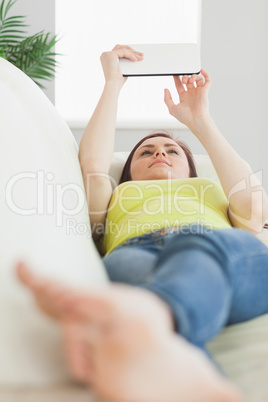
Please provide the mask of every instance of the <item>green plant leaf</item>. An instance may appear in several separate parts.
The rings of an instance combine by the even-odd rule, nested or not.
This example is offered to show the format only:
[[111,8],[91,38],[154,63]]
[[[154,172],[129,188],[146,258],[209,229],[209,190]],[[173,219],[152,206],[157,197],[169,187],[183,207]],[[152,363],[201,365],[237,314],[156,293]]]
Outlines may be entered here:
[[39,80],[50,80],[54,78],[55,74],[55,70],[59,63],[54,59],[57,53],[53,52],[53,48],[59,39],[56,35],[42,31],[26,38],[24,27],[27,27],[24,16],[14,16],[8,17],[7,15],[11,7],[18,0],[2,0],[0,7],[0,57],[4,58],[19,68],[31,78],[42,88],[45,88]]
[[17,0],[9,0],[6,4],[6,0],[2,0],[0,7],[0,48],[7,47],[11,44],[14,44],[25,38],[26,31],[23,28],[27,26],[25,23],[25,16],[19,16],[7,17],[8,12],[12,6]]
[[12,6],[17,0],[9,0],[6,6],[5,5],[5,0],[3,0],[0,8],[0,18],[3,19],[5,18],[9,10]]
[[39,80],[42,79],[48,80],[54,78],[55,73],[55,69],[58,64],[55,59],[56,53],[51,50],[57,41],[57,36],[50,37],[51,34],[41,32],[25,39],[19,43],[13,46],[10,46],[8,54],[6,51],[5,57],[12,63],[23,71],[40,86],[43,87]]

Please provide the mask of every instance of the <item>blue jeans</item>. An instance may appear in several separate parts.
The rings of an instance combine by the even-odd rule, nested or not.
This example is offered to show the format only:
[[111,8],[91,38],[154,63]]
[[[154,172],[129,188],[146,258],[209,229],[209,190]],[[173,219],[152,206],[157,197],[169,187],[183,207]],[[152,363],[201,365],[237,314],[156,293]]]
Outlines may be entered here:
[[164,235],[161,230],[132,238],[119,246],[103,259],[107,272],[111,280],[145,288],[160,296],[170,307],[173,314],[176,330],[180,334],[190,342],[204,349],[207,342],[220,332],[224,326],[246,321],[268,312],[268,248],[254,236],[243,230],[235,228],[213,230],[197,225],[178,228],[174,231],[171,227]]

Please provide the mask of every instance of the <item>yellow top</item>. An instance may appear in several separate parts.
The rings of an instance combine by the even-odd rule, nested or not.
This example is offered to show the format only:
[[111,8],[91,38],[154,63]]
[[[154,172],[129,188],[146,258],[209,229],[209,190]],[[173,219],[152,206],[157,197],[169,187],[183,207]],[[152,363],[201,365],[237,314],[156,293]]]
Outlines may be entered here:
[[211,179],[196,177],[198,178],[175,179],[140,181],[130,181],[120,184],[114,191],[109,206],[107,215],[104,235],[98,245],[103,254],[109,254],[113,249],[126,241],[127,239],[170,226],[183,226],[196,223],[212,229],[224,228],[228,228],[232,227],[227,215],[228,201],[221,186]]

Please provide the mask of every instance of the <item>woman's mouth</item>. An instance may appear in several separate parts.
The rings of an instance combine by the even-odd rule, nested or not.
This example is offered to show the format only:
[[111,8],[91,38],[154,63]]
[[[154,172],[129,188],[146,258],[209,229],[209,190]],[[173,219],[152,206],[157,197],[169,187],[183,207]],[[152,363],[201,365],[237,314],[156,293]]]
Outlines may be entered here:
[[153,166],[155,164],[163,163],[168,165],[169,167],[170,165],[167,160],[163,159],[158,159],[154,161],[149,167]]

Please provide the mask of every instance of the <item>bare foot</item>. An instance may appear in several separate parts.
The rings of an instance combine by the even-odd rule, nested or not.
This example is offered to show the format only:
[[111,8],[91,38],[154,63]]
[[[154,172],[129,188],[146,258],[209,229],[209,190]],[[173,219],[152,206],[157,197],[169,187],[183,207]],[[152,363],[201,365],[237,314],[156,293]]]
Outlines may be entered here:
[[[71,309],[73,315],[84,329],[86,336],[83,353],[86,360],[90,358],[90,382],[97,395],[110,401],[123,402],[233,402],[243,401],[235,387],[217,371],[201,350],[195,347],[179,336],[174,334],[170,331],[156,331],[154,318],[150,319],[143,313],[146,307],[142,300],[136,300],[135,307],[121,308],[124,303],[123,291],[119,297],[116,301],[111,295],[107,295],[79,297],[73,300]],[[118,305],[120,297],[122,301]]]
[[42,309],[57,317],[62,323],[66,341],[66,351],[72,371],[78,378],[91,384],[97,395],[110,401],[125,402],[234,402],[241,401],[238,391],[225,379],[220,375],[202,352],[178,336],[172,333],[172,321],[168,310],[158,297],[145,290],[124,285],[112,285],[108,290],[83,294],[62,288],[48,281],[42,285],[42,280],[35,278],[25,269],[18,268],[20,279],[35,292],[39,292],[37,296],[42,302]]

